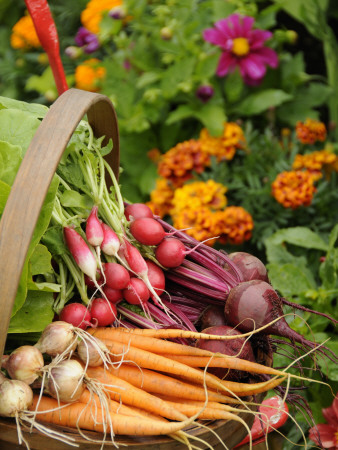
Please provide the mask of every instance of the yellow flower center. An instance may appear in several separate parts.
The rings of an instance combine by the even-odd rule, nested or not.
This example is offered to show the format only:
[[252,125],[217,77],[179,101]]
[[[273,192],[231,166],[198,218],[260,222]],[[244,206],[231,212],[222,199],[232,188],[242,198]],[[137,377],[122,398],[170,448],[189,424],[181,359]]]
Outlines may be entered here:
[[232,53],[240,57],[247,55],[249,53],[250,49],[249,43],[247,39],[242,37],[238,37],[240,38],[235,38],[233,41]]

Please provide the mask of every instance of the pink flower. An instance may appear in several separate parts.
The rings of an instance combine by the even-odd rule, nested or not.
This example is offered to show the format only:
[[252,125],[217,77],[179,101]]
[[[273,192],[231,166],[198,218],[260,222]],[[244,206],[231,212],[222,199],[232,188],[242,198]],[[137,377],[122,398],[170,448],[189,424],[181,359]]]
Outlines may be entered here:
[[323,449],[338,450],[338,394],[337,394],[331,406],[322,410],[323,415],[326,420],[327,424],[317,424],[317,430],[315,426],[309,430],[309,438],[318,445],[320,444],[318,437],[318,433],[319,433],[322,446]]
[[203,36],[206,41],[218,46],[222,49],[222,54],[220,58],[216,73],[220,77],[224,76],[231,72],[238,66],[245,83],[251,85],[256,85],[260,83],[266,74],[266,66],[273,68],[278,67],[278,57],[275,51],[268,47],[264,46],[265,41],[272,37],[272,33],[268,31],[257,29],[252,29],[254,22],[254,18],[237,14],[233,14],[215,23],[215,27],[204,30]]

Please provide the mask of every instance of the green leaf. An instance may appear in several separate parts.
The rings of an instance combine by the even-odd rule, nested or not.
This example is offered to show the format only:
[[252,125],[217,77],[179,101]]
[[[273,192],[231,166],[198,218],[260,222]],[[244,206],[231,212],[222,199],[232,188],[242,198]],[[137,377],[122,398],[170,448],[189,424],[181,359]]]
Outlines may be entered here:
[[6,204],[8,197],[10,193],[11,187],[2,181],[0,179],[0,215],[2,214]]
[[147,72],[143,74],[139,77],[139,78],[136,85],[137,88],[141,89],[148,86],[149,84],[153,84],[154,83],[160,79],[160,74],[155,72]]
[[[318,358],[318,363],[324,375],[326,375],[329,379],[330,380],[334,381],[338,381],[338,377],[337,364],[327,358]],[[336,340],[331,340],[325,344],[328,348],[329,348],[336,354],[338,354],[338,341]]]
[[235,112],[240,115],[249,116],[261,113],[272,107],[276,107],[287,101],[292,99],[291,95],[281,90],[277,89],[266,89],[266,90],[252,94],[247,97],[234,108]]
[[163,74],[161,82],[161,88],[163,92],[163,96],[166,98],[171,98],[176,94],[178,90],[178,86],[181,82],[185,82],[191,78],[194,68],[195,62],[195,58],[186,58],[180,61],[179,61],[167,69]]
[[13,145],[7,142],[0,141],[0,180],[5,183],[11,186],[12,185],[20,165],[22,161],[22,152],[21,147],[17,145]]
[[25,91],[30,91],[34,90],[43,95],[47,92],[49,93],[50,97],[56,99],[57,97],[57,91],[54,78],[53,73],[50,66],[48,66],[41,76],[33,75],[27,79],[25,86]]
[[289,297],[296,296],[316,287],[314,280],[309,271],[304,271],[302,267],[291,264],[267,264],[268,273],[271,284],[285,297]]
[[65,207],[69,207],[82,208],[90,210],[93,205],[93,200],[88,196],[84,194],[81,194],[77,191],[71,190],[67,190],[61,195],[60,200],[61,204]]
[[47,247],[39,243],[35,248],[33,253],[30,259],[30,269],[31,275],[35,275],[47,273],[52,273],[53,269],[51,263],[52,256],[48,250]]
[[68,252],[66,245],[64,243],[62,227],[58,225],[59,226],[49,227],[48,229],[42,237],[43,244],[45,244],[52,255],[61,255]]
[[190,117],[194,116],[195,112],[192,106],[184,104],[179,106],[173,111],[169,114],[167,119],[165,123],[168,125],[170,125],[174,123]]
[[220,136],[224,129],[224,125],[226,118],[225,112],[223,107],[210,103],[205,105],[199,110],[194,112],[194,116],[198,118],[209,131],[211,135],[216,136]]
[[40,123],[40,121],[29,113],[29,112],[12,109],[0,109],[0,121],[1,125],[0,130],[0,141],[5,141],[13,145],[21,146],[23,153],[26,151]]
[[157,172],[157,168],[154,164],[150,164],[144,171],[140,178],[139,185],[141,192],[144,195],[148,195],[148,197],[150,193],[155,187],[156,180],[158,175]]
[[214,0],[212,1],[213,11],[213,21],[217,21],[226,17],[233,13],[236,9],[236,5],[231,3],[232,2],[226,1],[222,2],[218,0]]
[[33,103],[29,103],[5,97],[0,96],[0,109],[15,109],[23,111],[30,113],[33,117],[38,118],[43,118],[47,113],[49,109],[47,106],[39,104]]
[[322,239],[314,232],[308,228],[304,227],[293,227],[291,228],[281,229],[274,234],[274,235],[270,237],[270,242],[276,245],[281,244],[285,242],[291,244],[310,249],[316,249],[320,250],[327,251],[328,247],[327,243]]
[[243,91],[244,85],[243,79],[239,71],[240,70],[235,70],[235,71],[231,73],[225,78],[224,87],[224,91],[227,98],[230,103],[233,103],[239,100],[241,95]]
[[52,307],[53,305],[53,292],[35,291],[28,291],[27,298],[23,306],[12,318],[9,326],[8,333],[40,332],[52,321],[54,314]]
[[198,61],[194,72],[194,76],[198,79],[207,79],[212,77],[216,72],[217,67],[220,55],[218,54],[220,53],[213,53],[207,55]]

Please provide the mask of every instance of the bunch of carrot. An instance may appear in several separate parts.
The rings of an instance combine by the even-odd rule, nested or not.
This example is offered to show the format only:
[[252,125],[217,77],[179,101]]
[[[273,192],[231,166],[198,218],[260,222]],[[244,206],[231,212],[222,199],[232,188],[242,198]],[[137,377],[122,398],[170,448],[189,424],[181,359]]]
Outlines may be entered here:
[[[240,422],[251,433],[246,423],[238,414],[244,412],[253,414],[252,405],[246,398],[272,389],[284,381],[287,376],[285,373],[266,366],[237,358],[215,353],[170,341],[165,338],[206,338],[215,339],[219,337],[175,329],[149,330],[118,328],[90,328],[89,333],[101,342],[109,350],[110,365],[103,364],[93,367],[84,363],[87,377],[102,388],[102,396],[85,389],[77,401],[67,404],[45,395],[35,395],[31,410],[36,412],[37,420],[81,430],[90,430],[104,433],[103,442],[109,433],[114,440],[114,435],[147,436],[168,435],[191,447],[189,440],[195,437],[183,431],[189,424],[195,423],[196,419],[206,420],[232,420]],[[257,383],[242,383],[223,380],[207,372],[207,368],[210,363],[216,366],[256,373],[263,373],[271,376],[269,381]]]

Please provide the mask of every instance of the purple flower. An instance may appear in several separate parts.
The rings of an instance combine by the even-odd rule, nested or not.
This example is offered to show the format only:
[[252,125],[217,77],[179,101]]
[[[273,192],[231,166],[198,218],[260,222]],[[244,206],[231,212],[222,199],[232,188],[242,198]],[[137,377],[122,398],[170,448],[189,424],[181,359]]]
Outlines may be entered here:
[[99,40],[95,34],[90,32],[90,31],[83,27],[80,27],[74,39],[76,44],[80,47],[83,47],[85,53],[92,53],[96,51],[100,46]]
[[266,65],[275,68],[278,66],[278,57],[275,51],[268,47],[264,46],[265,41],[272,37],[272,33],[268,31],[257,29],[252,29],[254,22],[254,18],[237,14],[233,14],[215,23],[215,27],[204,30],[203,36],[205,40],[221,48],[222,52],[216,72],[218,76],[222,77],[233,71],[238,66],[245,83],[251,85],[256,85],[260,83],[266,74]]
[[208,102],[213,95],[214,94],[214,90],[212,86],[208,85],[201,85],[196,91],[196,95],[198,99],[202,101],[204,103]]

